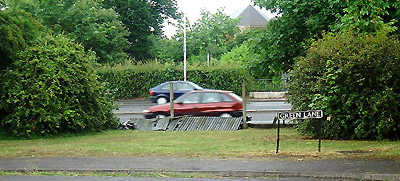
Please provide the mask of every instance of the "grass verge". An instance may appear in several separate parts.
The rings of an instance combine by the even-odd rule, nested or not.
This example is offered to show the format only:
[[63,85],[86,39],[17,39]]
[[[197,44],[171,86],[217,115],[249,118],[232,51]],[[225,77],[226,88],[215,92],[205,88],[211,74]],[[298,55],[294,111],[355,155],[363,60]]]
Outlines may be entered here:
[[285,128],[281,130],[280,145],[280,150],[279,154],[275,154],[276,142],[276,129],[258,129],[252,128],[238,131],[219,131],[163,132],[128,130],[114,130],[82,135],[67,135],[50,138],[23,139],[15,139],[0,135],[0,158],[31,157],[137,157],[154,156],[161,157],[165,156],[180,157],[191,157],[228,159],[246,158],[269,159],[281,158],[300,159],[334,159],[338,158],[353,159],[391,159],[400,161],[400,141],[354,141],[332,140],[322,140],[321,153],[317,152],[318,146],[318,140],[308,139],[297,134],[296,130],[292,128]]

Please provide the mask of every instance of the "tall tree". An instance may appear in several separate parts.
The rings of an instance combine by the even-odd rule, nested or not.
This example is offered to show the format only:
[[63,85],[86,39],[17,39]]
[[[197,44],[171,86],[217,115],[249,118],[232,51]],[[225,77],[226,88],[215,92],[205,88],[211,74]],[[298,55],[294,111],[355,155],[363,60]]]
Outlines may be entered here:
[[274,68],[265,70],[276,73],[281,71],[285,72],[292,67],[295,57],[303,55],[305,50],[309,47],[313,39],[319,39],[323,31],[340,31],[344,29],[351,29],[363,32],[373,32],[387,26],[392,31],[397,30],[399,32],[398,28],[400,24],[397,20],[400,19],[400,1],[396,0],[373,0],[375,1],[365,0],[344,1],[338,0],[315,0],[311,1],[307,0],[252,0],[256,4],[281,15],[269,25],[259,44],[255,44],[254,52],[262,52],[262,58],[261,63],[265,63]]
[[112,9],[107,9],[103,8],[100,0],[67,0],[59,1],[43,0],[38,2],[31,0],[20,0],[13,3],[13,8],[22,8],[30,12],[45,25],[49,27],[56,33],[66,33],[79,42],[83,44],[86,49],[95,51],[97,56],[99,57],[98,61],[102,63],[110,63],[124,61],[127,57],[125,50],[129,47],[129,43],[126,37],[130,34],[119,19],[119,15]]
[[273,73],[277,74],[288,71],[292,67],[295,57],[302,55],[309,45],[311,39],[320,37],[323,31],[327,31],[330,30],[331,26],[338,22],[337,16],[341,16],[343,13],[343,9],[346,5],[339,0],[316,0],[312,1],[306,0],[300,0],[296,1],[288,0],[253,0],[255,4],[279,14],[279,17],[269,23],[265,32],[252,47],[255,54],[256,53],[261,52],[261,58],[258,63],[259,65],[259,76],[267,75]]
[[[239,33],[239,29],[237,25],[239,21],[238,19],[233,19],[226,15],[223,9],[219,9],[216,13],[212,13],[208,11],[201,11],[201,18],[196,21],[192,24],[190,22],[186,24],[187,28],[187,53],[188,57],[193,57],[190,59],[202,59],[206,57],[208,53],[214,58],[219,59],[221,55],[231,50],[237,43],[235,39],[237,34]],[[178,26],[180,27],[177,34],[173,39],[179,40],[180,44],[183,44],[183,22],[182,20]]]
[[130,48],[128,50],[129,55],[134,58],[138,60],[143,60],[151,57],[150,47],[152,46],[152,39],[148,36],[153,35],[161,36],[162,32],[162,27],[163,22],[169,18],[175,19],[179,19],[179,14],[177,11],[177,5],[176,0],[108,0],[103,2],[105,8],[112,8],[119,13],[121,20],[128,29],[130,33],[128,39],[131,44]]
[[398,30],[398,27],[400,27],[400,22],[398,21],[400,18],[400,0],[372,0],[374,1],[366,0],[353,0],[351,1],[347,1],[348,7],[343,11],[346,13],[341,19],[341,23],[337,25],[337,29],[348,29],[355,30],[361,32],[374,32],[378,31],[383,28],[387,27],[393,31]]
[[198,48],[200,49],[200,53],[207,54],[209,53],[213,56],[218,59],[223,53],[230,51],[233,47],[236,34],[240,31],[237,25],[239,21],[238,19],[233,19],[228,16],[224,14],[223,9],[218,9],[216,13],[213,14],[208,11],[201,11],[201,18],[196,22],[194,24],[192,31],[192,38],[196,39],[201,42]]

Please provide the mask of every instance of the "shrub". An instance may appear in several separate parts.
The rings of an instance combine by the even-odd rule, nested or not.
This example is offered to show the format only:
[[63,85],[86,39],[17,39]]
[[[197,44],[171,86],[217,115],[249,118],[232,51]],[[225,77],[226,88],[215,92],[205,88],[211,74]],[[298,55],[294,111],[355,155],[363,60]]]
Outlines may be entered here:
[[[183,80],[183,66],[178,67],[172,64],[167,64],[163,65],[156,63],[149,63],[142,65],[126,65],[110,67],[104,67],[98,71],[101,81],[106,82],[108,90],[112,91],[115,97],[120,99],[138,97],[147,97],[149,88],[153,87],[163,82],[174,80]],[[238,66],[231,65],[229,66],[215,66],[211,67],[203,66],[190,66],[187,70],[187,79],[205,88],[229,90],[236,92],[240,95],[241,93],[241,85],[244,80],[251,81],[251,79],[247,72]]]
[[1,92],[6,92],[0,96],[4,101],[0,103],[0,107],[6,111],[7,115],[0,123],[1,127],[6,128],[10,134],[18,136],[45,135],[55,134],[63,132],[75,132],[97,130],[116,127],[118,122],[112,112],[112,103],[105,93],[104,88],[99,82],[93,67],[95,60],[95,55],[91,52],[85,52],[82,46],[79,45],[62,35],[54,36],[50,35],[38,38],[34,45],[17,54],[17,58],[12,67],[8,68],[1,78],[2,82],[0,88]]
[[[289,100],[292,104],[294,109],[299,110],[320,109],[324,110],[326,115],[331,117],[331,121],[325,121],[323,134],[324,138],[345,139],[400,139],[400,133],[400,43],[397,39],[389,37],[383,32],[376,35],[357,35],[348,32],[334,35],[330,34],[326,35],[320,40],[313,43],[306,56],[298,59],[290,76],[289,89]],[[316,136],[316,121],[306,120],[297,125],[300,132],[311,136]]]
[[17,52],[23,50],[25,47],[30,45],[30,41],[40,34],[40,31],[43,31],[44,29],[30,14],[21,10],[7,9],[5,10],[0,10],[0,70],[3,70],[10,65],[15,58]]
[[226,53],[221,56],[221,61],[223,62],[234,63],[243,64],[251,62],[254,56],[252,56],[248,47],[246,44],[242,44],[241,46],[233,48],[231,51]]

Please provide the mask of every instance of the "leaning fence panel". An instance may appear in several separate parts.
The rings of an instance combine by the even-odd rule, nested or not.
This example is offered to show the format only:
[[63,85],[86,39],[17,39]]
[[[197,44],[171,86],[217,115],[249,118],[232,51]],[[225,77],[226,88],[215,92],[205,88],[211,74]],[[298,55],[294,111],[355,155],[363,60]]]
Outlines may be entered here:
[[167,118],[151,120],[145,120],[135,119],[131,120],[135,126],[134,127],[139,130],[143,130],[164,131],[202,131],[225,130],[229,130],[231,131],[240,129],[243,122],[242,117],[233,118],[209,117],[192,117],[184,116],[186,117]]

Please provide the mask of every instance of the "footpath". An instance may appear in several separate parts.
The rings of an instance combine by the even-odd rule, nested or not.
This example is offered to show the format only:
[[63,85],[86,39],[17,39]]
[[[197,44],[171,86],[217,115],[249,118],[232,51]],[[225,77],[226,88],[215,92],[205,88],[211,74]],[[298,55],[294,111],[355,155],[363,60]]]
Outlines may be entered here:
[[183,158],[159,157],[136,157],[134,158],[22,158],[0,159],[0,171],[17,171],[21,172],[32,171],[44,171],[48,172],[59,171],[82,172],[161,172],[198,173],[210,174],[218,176],[251,178],[262,177],[270,177],[270,176],[283,178],[288,177],[293,177],[347,180],[391,180],[396,181],[400,180],[400,163],[392,160],[308,160],[301,161],[285,160],[280,159],[276,160],[236,159],[217,159]]

